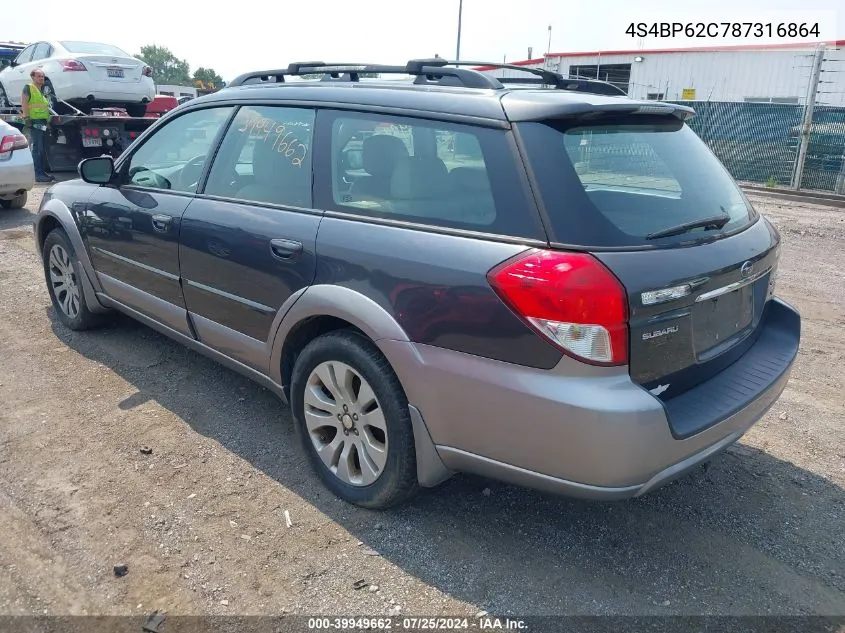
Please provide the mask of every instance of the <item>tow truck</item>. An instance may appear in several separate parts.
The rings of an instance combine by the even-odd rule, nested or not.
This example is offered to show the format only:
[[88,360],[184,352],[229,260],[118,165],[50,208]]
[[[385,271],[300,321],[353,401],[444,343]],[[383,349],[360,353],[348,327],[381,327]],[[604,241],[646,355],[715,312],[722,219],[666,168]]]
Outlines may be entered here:
[[[97,108],[85,113],[62,101],[58,101],[51,110],[51,118],[46,146],[47,168],[51,172],[75,171],[80,161],[85,158],[107,154],[116,157],[160,116],[158,113],[142,117],[130,117],[123,108]],[[17,108],[0,110],[0,119],[22,130],[25,124]]]

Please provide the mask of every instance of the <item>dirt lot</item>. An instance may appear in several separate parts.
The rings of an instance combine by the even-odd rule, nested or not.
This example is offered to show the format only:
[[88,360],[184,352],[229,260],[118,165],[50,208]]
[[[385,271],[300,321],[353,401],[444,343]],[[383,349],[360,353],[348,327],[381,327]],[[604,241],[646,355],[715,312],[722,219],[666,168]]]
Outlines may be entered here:
[[[762,199],[753,200],[781,229],[785,243],[778,285],[779,294],[800,308],[804,319],[802,348],[787,391],[766,417],[731,451],[686,478],[643,499],[613,504],[588,503],[547,496],[471,477],[458,477],[400,510],[385,514],[359,510],[336,500],[319,486],[294,445],[288,412],[267,391],[125,318],[103,331],[77,334],[60,327],[51,309],[32,239],[31,219],[41,195],[33,195],[28,211],[0,213],[0,614],[143,614],[159,608],[171,614],[382,614],[473,615],[482,610],[504,614],[845,614],[845,384],[845,211]],[[115,578],[113,565],[128,564],[128,575]]]

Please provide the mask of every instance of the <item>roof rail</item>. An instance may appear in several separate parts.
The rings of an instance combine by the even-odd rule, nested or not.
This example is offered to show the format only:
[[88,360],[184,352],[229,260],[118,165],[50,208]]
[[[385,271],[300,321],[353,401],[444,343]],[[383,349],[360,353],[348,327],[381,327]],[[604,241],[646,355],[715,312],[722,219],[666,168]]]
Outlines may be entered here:
[[[254,83],[285,83],[285,77],[322,74],[321,81],[358,82],[363,74],[402,74],[416,76],[415,84],[456,85],[470,88],[501,89],[507,84],[533,84],[551,86],[557,89],[613,96],[627,96],[623,90],[613,84],[598,80],[565,77],[559,73],[540,68],[532,68],[513,64],[446,60],[442,58],[409,60],[404,66],[398,65],[310,62],[296,62],[283,69],[257,71],[243,74],[234,79],[227,87],[234,87]],[[478,67],[494,69],[518,70],[535,76],[531,78],[497,78],[479,71]],[[468,66],[476,68],[462,68]]]
[[286,77],[314,74],[323,74],[321,81],[337,81],[358,82],[363,73],[382,74],[405,74],[415,76],[415,84],[426,84],[457,85],[469,88],[494,89],[503,89],[503,85],[498,79],[474,70],[462,68],[448,68],[452,63],[439,58],[410,60],[405,66],[392,65],[309,62],[290,63],[286,69],[256,71],[240,75],[227,85],[227,88],[256,83],[284,83]]
[[489,69],[502,69],[515,70],[535,75],[536,78],[497,77],[501,84],[529,84],[550,85],[557,89],[567,90],[612,96],[628,96],[621,88],[605,81],[580,78],[568,78],[559,73],[543,68],[534,68],[521,65],[502,63],[478,62],[449,62],[454,64],[467,65]]

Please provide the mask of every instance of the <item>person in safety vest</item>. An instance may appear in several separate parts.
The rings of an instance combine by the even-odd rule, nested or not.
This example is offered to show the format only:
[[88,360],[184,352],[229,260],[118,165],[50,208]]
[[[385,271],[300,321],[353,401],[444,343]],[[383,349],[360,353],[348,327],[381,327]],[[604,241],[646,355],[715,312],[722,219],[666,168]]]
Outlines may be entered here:
[[46,173],[46,142],[51,115],[48,101],[41,92],[45,82],[45,75],[42,69],[34,69],[30,74],[32,82],[24,87],[22,94],[22,113],[25,125],[29,134],[32,151],[36,182],[52,182],[56,179]]

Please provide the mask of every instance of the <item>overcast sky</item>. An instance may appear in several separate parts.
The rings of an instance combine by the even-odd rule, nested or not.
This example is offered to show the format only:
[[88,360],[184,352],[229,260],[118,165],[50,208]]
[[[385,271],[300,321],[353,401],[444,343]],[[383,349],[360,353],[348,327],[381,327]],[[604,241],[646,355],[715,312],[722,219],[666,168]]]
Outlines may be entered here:
[[[218,0],[172,0],[162,3],[96,2],[74,5],[66,0],[39,0],[35,11],[8,0],[9,8],[0,9],[0,39],[29,42],[44,39],[87,40],[114,44],[133,54],[146,44],[163,45],[190,63],[192,70],[199,66],[212,67],[227,80],[248,69],[282,67],[293,61],[309,60],[398,63],[417,57],[455,57],[459,0],[307,0],[299,2],[268,0],[225,2]],[[624,33],[630,22],[809,22],[820,22],[823,40],[845,39],[845,16],[844,0],[716,0],[679,2],[674,0],[463,0],[462,60],[525,60],[530,45],[536,57],[544,55],[548,46],[548,25],[552,25],[551,52],[767,43],[771,41],[752,38],[741,40],[633,38]],[[776,41],[806,41],[813,38],[795,37]]]

